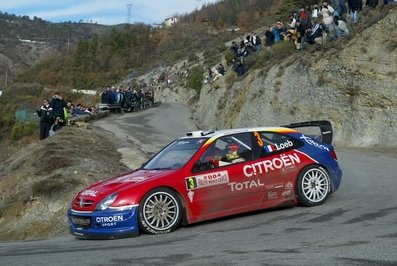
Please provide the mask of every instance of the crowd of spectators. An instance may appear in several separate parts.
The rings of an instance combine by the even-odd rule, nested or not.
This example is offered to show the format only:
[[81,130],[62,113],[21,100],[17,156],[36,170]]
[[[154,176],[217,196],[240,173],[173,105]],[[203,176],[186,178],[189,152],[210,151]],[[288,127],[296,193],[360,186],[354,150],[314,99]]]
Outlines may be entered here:
[[[350,33],[349,26],[358,22],[360,13],[363,9],[363,5],[369,8],[375,8],[380,4],[378,0],[366,0],[365,3],[361,0],[332,0],[328,1],[321,1],[319,5],[315,4],[308,7],[303,5],[289,16],[289,21],[286,23],[279,21],[274,24],[267,27],[263,37],[265,46],[270,47],[277,43],[284,41],[290,42],[295,45],[296,50],[303,50],[304,44],[315,45],[313,44],[324,45],[326,42],[349,36]],[[233,41],[230,47],[234,57],[232,69],[240,76],[244,75],[248,71],[243,59],[249,56],[260,53],[262,41],[257,33],[252,32],[240,38],[240,42]],[[394,1],[384,0],[382,4],[387,5]]]
[[39,110],[36,111],[39,118],[39,124],[40,128],[39,139],[42,140],[52,135],[61,128],[66,125],[72,125],[76,123],[76,118],[80,116],[89,116],[93,115],[98,112],[96,106],[88,107],[88,108],[79,103],[76,105],[70,101],[64,100],[60,93],[55,92],[50,102],[48,99],[44,99],[42,105]]
[[147,105],[149,105],[154,102],[154,89],[140,89],[136,90],[131,86],[127,88],[121,89],[114,86],[109,85],[101,95],[101,103],[106,104],[110,106],[112,105],[118,107],[113,110],[118,110],[121,112],[131,112],[137,107],[140,109],[145,109]]

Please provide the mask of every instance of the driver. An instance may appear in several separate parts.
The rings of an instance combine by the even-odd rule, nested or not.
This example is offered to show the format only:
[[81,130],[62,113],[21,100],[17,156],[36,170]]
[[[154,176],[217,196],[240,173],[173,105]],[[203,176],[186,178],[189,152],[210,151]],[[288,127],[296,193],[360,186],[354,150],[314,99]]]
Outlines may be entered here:
[[228,164],[241,162],[245,161],[238,153],[239,149],[239,145],[236,143],[235,142],[227,144],[226,149],[226,154],[224,159],[228,160],[225,163],[224,161],[220,162],[220,165],[226,165]]

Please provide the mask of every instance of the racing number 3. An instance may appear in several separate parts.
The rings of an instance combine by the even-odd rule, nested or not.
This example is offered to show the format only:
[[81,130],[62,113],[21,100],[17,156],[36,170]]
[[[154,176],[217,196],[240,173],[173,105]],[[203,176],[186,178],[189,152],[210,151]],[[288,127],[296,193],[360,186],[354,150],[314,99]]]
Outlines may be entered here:
[[260,132],[259,134],[256,130],[254,133],[254,135],[256,138],[257,142],[260,147],[263,147],[264,145],[264,143],[261,137]]

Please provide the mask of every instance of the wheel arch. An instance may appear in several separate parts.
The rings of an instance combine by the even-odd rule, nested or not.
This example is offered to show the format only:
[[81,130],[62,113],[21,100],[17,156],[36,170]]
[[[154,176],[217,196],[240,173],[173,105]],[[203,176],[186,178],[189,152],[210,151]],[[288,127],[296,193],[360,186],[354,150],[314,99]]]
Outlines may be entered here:
[[[295,187],[294,185],[295,193],[295,204],[298,205],[302,205],[302,203],[299,203],[299,199],[298,201],[299,195],[299,178],[303,175],[305,171],[309,170],[311,168],[315,167],[319,168],[325,172],[328,178],[329,184],[329,194],[331,194],[333,190],[333,181],[327,168],[323,164],[316,162],[317,163],[312,163],[308,164],[301,168],[295,178]],[[304,204],[303,204],[303,206],[309,206]]]
[[189,224],[187,216],[187,209],[188,209],[186,200],[185,199],[182,195],[180,191],[171,186],[166,185],[163,185],[155,187],[149,189],[144,193],[141,196],[139,200],[139,205],[142,204],[142,199],[149,193],[150,193],[155,190],[165,188],[170,190],[174,192],[177,196],[182,206],[182,219],[181,223],[182,225],[186,225]]

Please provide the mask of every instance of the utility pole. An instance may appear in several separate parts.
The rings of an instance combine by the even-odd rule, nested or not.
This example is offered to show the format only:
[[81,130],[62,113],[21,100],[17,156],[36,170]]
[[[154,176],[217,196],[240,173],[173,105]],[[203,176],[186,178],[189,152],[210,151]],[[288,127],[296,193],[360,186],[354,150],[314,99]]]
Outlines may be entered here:
[[132,4],[127,4],[127,24],[131,24],[131,14]]

